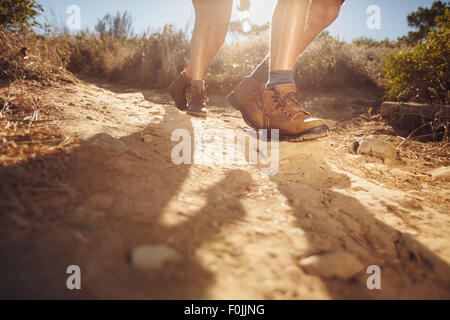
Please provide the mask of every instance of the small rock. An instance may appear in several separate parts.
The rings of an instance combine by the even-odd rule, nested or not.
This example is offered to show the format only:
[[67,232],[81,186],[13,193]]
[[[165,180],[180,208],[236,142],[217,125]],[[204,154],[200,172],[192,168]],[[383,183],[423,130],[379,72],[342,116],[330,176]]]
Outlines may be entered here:
[[320,255],[316,255],[300,260],[300,265],[307,274],[315,275],[326,278],[336,277],[344,280],[348,280],[365,269],[359,260],[349,253],[341,251],[337,252],[332,252]]
[[128,147],[121,141],[105,133],[101,133],[96,135],[87,142],[92,146],[99,147],[105,151],[109,151],[114,153],[116,154],[120,154],[125,152],[128,151]]
[[255,233],[260,234],[264,234],[264,229],[263,229],[259,227],[254,227],[253,229]]
[[432,177],[432,181],[439,180],[446,181],[450,181],[450,167],[443,167],[432,170],[430,173]]
[[109,209],[112,205],[114,201],[114,197],[111,194],[104,192],[100,193],[98,193],[91,196],[89,199],[91,206],[97,209]]
[[356,153],[362,155],[368,155],[377,157],[382,159],[386,159],[395,160],[397,157],[397,153],[395,148],[388,142],[380,139],[372,138],[365,138],[359,142]]
[[151,135],[147,134],[143,136],[142,139],[144,143],[152,143],[153,141],[153,137]]
[[134,249],[131,253],[131,262],[135,267],[140,268],[156,268],[162,266],[166,262],[171,261],[175,261],[180,260],[181,256],[173,249],[165,245],[146,245]]
[[355,155],[358,153],[359,141],[356,141],[354,142],[348,146],[348,152]]

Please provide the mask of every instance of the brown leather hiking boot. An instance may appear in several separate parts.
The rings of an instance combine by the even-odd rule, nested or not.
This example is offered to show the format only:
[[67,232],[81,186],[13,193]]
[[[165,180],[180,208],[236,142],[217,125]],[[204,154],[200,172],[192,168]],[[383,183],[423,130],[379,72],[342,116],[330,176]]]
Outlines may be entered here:
[[197,117],[201,117],[206,118],[207,116],[206,102],[207,100],[205,92],[205,82],[202,80],[193,80],[191,83],[191,97],[187,111],[187,114]]
[[185,72],[182,72],[178,77],[169,87],[169,93],[175,102],[176,107],[180,110],[182,111],[186,111],[188,107],[187,108],[187,103],[186,92],[189,87],[191,84],[191,80],[186,76]]
[[272,89],[267,89],[263,95],[263,129],[280,129],[280,139],[295,142],[309,140],[325,137],[328,132],[328,128],[327,123],[323,120],[311,117],[311,114],[302,109],[298,101],[295,84],[281,84]]
[[265,84],[258,81],[252,77],[249,76],[244,78],[241,82],[227,97],[227,99],[234,108],[240,111],[245,122],[250,126],[256,129],[260,129],[263,128],[263,93],[265,92],[266,88]]

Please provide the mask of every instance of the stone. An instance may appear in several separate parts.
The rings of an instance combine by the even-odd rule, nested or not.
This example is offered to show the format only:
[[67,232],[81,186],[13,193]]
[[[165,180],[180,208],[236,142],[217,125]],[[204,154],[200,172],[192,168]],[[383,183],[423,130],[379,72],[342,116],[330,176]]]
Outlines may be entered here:
[[364,270],[364,267],[362,263],[350,253],[342,251],[335,252],[331,252],[319,255],[310,256],[299,261],[300,265],[306,274],[315,275],[325,278],[331,278],[335,277],[340,279],[347,280],[353,277]]
[[180,254],[170,247],[165,245],[145,245],[136,248],[132,250],[131,255],[131,261],[132,265],[138,268],[148,269],[149,268],[157,268],[163,266],[167,262],[174,262],[180,260],[181,258]]
[[[374,156],[382,159],[386,159],[393,160],[397,159],[397,152],[395,148],[388,142],[380,139],[372,138],[363,138],[359,143],[357,147],[357,154],[361,155],[365,155]],[[353,145],[353,150],[355,148]]]
[[445,181],[450,181],[450,167],[442,167],[440,168],[435,169],[431,171],[430,172],[430,173],[432,177],[432,181],[440,180]]
[[147,134],[143,136],[142,139],[144,143],[152,143],[153,141],[153,137],[151,135]]
[[102,150],[111,152],[116,154],[120,154],[125,152],[128,151],[128,147],[121,141],[117,139],[106,133],[101,133],[96,135],[88,141],[88,144],[92,146],[101,148]]
[[355,141],[349,145],[347,149],[348,152],[352,154],[357,155],[358,151],[359,143],[358,141]]

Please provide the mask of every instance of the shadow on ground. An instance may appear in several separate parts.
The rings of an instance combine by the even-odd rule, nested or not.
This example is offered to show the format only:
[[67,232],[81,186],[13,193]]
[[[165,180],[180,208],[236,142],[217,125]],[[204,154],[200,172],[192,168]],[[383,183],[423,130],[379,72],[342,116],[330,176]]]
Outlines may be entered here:
[[[127,150],[102,149],[87,140],[68,153],[58,157],[35,159],[26,164],[5,168],[0,172],[2,210],[0,230],[0,298],[127,299],[202,299],[208,297],[208,290],[215,285],[216,275],[196,259],[196,251],[202,244],[218,241],[217,235],[237,223],[244,223],[248,213],[241,204],[250,185],[255,184],[250,173],[244,170],[228,170],[222,179],[201,193],[206,203],[195,214],[184,218],[184,222],[170,226],[160,222],[162,213],[179,194],[189,179],[204,179],[192,176],[192,165],[175,166],[171,160],[172,143],[171,134],[174,129],[183,128],[193,132],[191,119],[168,106],[161,122],[150,124],[146,129],[120,139]],[[291,213],[295,218],[295,227],[304,231],[309,245],[306,251],[292,252],[292,263],[305,256],[336,250],[344,250],[353,254],[366,265],[377,264],[385,271],[383,278],[383,291],[377,293],[369,291],[365,285],[367,276],[363,274],[348,281],[334,279],[321,281],[330,298],[450,298],[450,267],[437,256],[412,238],[377,220],[369,209],[357,199],[341,194],[338,190],[352,187],[349,178],[343,174],[334,172],[321,158],[322,154],[290,151],[291,155],[282,160],[279,173],[271,178],[281,193],[288,199]],[[177,250],[182,257],[181,261],[165,265],[155,270],[137,270],[129,261],[130,250],[144,244],[165,244]],[[66,287],[68,265],[79,265],[82,271],[82,291],[69,291]],[[150,134],[154,141],[149,144],[142,141],[143,134]],[[218,207],[218,201],[225,192],[229,196]],[[298,274],[309,282],[309,278],[298,268]],[[303,286],[300,281],[291,286]]]

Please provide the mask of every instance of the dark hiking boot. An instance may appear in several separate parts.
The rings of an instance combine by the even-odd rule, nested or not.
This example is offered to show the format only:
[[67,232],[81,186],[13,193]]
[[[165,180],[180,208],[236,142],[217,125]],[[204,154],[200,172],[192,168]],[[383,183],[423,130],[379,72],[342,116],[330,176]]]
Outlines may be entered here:
[[232,106],[239,111],[240,111],[245,122],[251,127],[257,129],[263,128],[263,94],[266,89],[265,84],[260,82],[252,77],[250,76],[244,78],[241,82],[227,97],[227,99]]
[[271,89],[267,89],[263,94],[263,129],[279,129],[281,139],[293,142],[298,142],[307,140],[311,140],[327,136],[328,132],[328,128],[327,123],[323,120],[312,117],[311,114],[302,109],[298,101],[295,84],[280,84]]
[[192,116],[206,118],[207,114],[206,102],[207,100],[205,92],[205,82],[202,80],[193,80],[191,83],[191,97],[187,111],[187,115],[188,114]]
[[178,77],[169,87],[169,93],[175,102],[176,107],[180,110],[182,111],[186,111],[187,109],[187,103],[186,92],[187,90],[191,84],[191,80],[186,76],[185,72],[182,72]]

